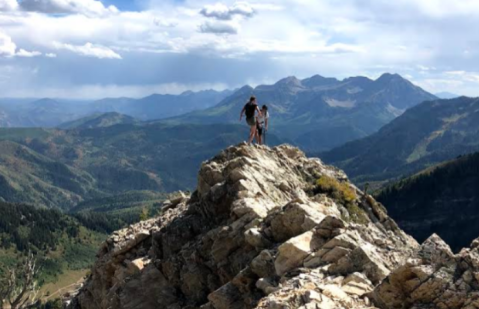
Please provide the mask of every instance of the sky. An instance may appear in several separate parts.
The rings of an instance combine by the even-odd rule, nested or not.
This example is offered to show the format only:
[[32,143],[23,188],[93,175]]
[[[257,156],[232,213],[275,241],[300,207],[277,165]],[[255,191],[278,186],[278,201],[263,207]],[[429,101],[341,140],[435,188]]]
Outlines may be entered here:
[[0,0],[0,97],[47,97],[77,99],[94,99],[108,97],[140,97],[155,93],[179,93],[190,90],[238,88],[246,84],[253,86],[272,83],[286,76],[304,78],[317,74],[328,77],[344,78],[358,75],[376,78],[384,72],[398,73],[430,92],[452,92],[460,95],[479,96],[479,39],[476,34],[479,24],[479,0],[452,0],[283,0],[267,1],[148,0]]

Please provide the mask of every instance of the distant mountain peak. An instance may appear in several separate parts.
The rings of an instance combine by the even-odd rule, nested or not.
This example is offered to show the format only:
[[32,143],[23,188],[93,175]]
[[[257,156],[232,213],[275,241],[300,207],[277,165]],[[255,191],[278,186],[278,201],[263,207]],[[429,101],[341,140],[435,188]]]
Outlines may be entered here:
[[252,87],[248,85],[244,86],[237,90],[238,93],[241,93],[250,92],[254,90],[253,87]]
[[364,76],[352,76],[354,77],[349,77],[343,80],[344,82],[357,81],[364,81],[371,82],[373,81],[369,78]]
[[317,74],[309,78],[303,79],[301,82],[302,85],[310,88],[322,86],[326,86],[338,83],[339,81],[335,78],[327,78]]
[[188,90],[183,92],[179,95],[184,96],[188,96],[194,94],[194,92],[190,90]]
[[289,77],[284,78],[278,81],[275,85],[287,85],[302,86],[301,81],[297,77],[293,76],[289,76]]
[[396,73],[384,73],[375,81],[380,82],[402,81],[408,81],[405,79],[400,75]]

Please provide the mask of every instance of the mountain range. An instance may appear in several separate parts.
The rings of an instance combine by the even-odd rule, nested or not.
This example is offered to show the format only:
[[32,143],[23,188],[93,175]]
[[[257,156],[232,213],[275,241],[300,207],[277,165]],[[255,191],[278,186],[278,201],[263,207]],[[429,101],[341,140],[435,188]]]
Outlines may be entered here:
[[318,155],[326,161],[343,169],[358,183],[362,183],[370,181],[382,181],[399,177],[417,172],[425,168],[461,155],[479,151],[479,99],[475,98],[461,97],[456,99],[446,100],[435,100],[424,102],[410,109],[377,132],[366,138],[351,142],[325,153]]
[[384,74],[375,81],[365,77],[353,77],[342,80],[327,78],[318,75],[302,80],[292,77],[285,78],[272,85],[260,85],[255,88],[245,86],[226,98],[215,106],[204,110],[200,110],[166,120],[169,123],[194,123],[203,124],[226,123],[237,123],[240,111],[249,97],[255,94],[259,105],[268,104],[271,117],[271,130],[282,138],[289,140],[307,150],[326,150],[353,140],[370,135],[401,114],[408,108],[412,107],[426,100],[432,100],[437,98],[396,74]]
[[374,80],[364,77],[352,77],[341,80],[323,77],[318,75],[301,80],[295,77],[287,77],[272,85],[261,85],[254,88],[246,86],[234,91],[227,90],[220,92],[215,91],[185,92],[179,95],[152,95],[141,99],[121,98],[108,98],[92,102],[86,102],[45,99],[32,102],[23,100],[0,100],[0,127],[54,127],[69,128],[77,125],[78,120],[85,121],[90,117],[95,118],[104,113],[115,113],[133,117],[128,123],[166,119],[162,121],[169,124],[201,124],[238,123],[239,113],[250,96],[255,94],[260,105],[265,104],[269,106],[271,117],[271,131],[286,141],[296,144],[309,151],[319,151],[328,150],[350,141],[370,135],[411,107],[426,100],[434,100],[435,96],[425,91],[398,75],[386,73]]
[[213,106],[229,95],[231,91],[227,90],[219,92],[212,90],[196,92],[187,91],[179,95],[165,95],[155,94],[141,99],[123,98],[118,98],[104,99],[96,101],[79,101],[59,100],[47,98],[38,100],[16,99],[0,99],[0,127],[56,127],[64,123],[78,120],[78,119],[111,112],[123,114],[145,121],[166,118],[201,109]]

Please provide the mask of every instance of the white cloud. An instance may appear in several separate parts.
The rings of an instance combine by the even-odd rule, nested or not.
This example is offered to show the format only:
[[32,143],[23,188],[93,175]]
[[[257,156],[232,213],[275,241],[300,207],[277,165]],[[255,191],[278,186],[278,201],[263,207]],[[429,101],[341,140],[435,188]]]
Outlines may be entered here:
[[42,54],[41,52],[35,51],[27,51],[23,49],[20,49],[16,54],[16,56],[21,57],[31,58],[32,57],[41,56]]
[[22,0],[20,3],[21,8],[26,11],[39,12],[51,14],[53,13],[62,14],[67,14],[76,13],[95,16],[96,15],[102,15],[114,13],[119,13],[118,9],[114,6],[105,7],[101,1],[93,0]]
[[23,49],[19,49],[17,52],[17,46],[10,36],[4,33],[0,32],[0,57],[5,57],[12,58],[16,56],[21,57],[31,57],[40,56],[41,54],[40,52],[36,51],[27,51]]
[[54,53],[48,53],[44,55],[46,56],[44,57],[51,58],[55,58],[58,56]]
[[101,59],[123,59],[120,55],[111,49],[107,47],[99,45],[94,45],[91,43],[87,43],[84,45],[74,45],[56,42],[54,42],[53,47],[59,50],[67,50],[83,56],[93,57]]
[[12,41],[11,37],[1,32],[0,33],[0,56],[8,57],[12,57],[15,56],[16,46],[16,44]]
[[228,6],[222,3],[219,3],[211,5],[206,5],[200,12],[203,16],[211,18],[215,18],[221,20],[230,20],[237,16],[242,17],[251,17],[255,14],[255,10],[249,3],[245,2],[235,2],[232,6]]
[[225,22],[219,21],[207,21],[202,24],[201,24],[199,28],[200,32],[204,33],[223,34],[237,34],[239,31],[239,26],[232,23]]
[[0,0],[0,12],[3,11],[12,11],[17,10],[18,6],[17,0]]
[[[399,0],[395,1],[377,0],[338,1],[334,0],[287,0],[239,2],[232,0],[147,0],[150,6],[139,12],[119,12],[114,8],[110,9],[97,0],[22,0],[22,7],[36,12],[21,12],[15,0],[0,0],[0,28],[8,37],[0,36],[0,52],[5,62],[21,62],[16,55],[21,52],[18,47],[45,53],[53,49],[69,51],[81,56],[119,59],[124,56],[124,61],[116,62],[108,61],[98,66],[98,70],[104,70],[103,64],[118,71],[135,66],[134,61],[147,57],[158,64],[155,69],[162,70],[166,67],[176,72],[180,71],[184,63],[174,63],[171,59],[183,57],[188,66],[205,60],[216,79],[207,82],[239,83],[236,79],[247,81],[255,78],[273,80],[289,75],[308,76],[316,73],[340,78],[355,75],[377,76],[386,71],[397,72],[433,89],[444,87],[447,91],[459,93],[479,93],[474,72],[479,72],[479,43],[473,30],[479,19],[479,0],[452,1],[448,0]],[[255,63],[254,69],[238,74],[226,74],[225,60],[233,71]],[[149,83],[159,83],[148,70],[144,74]],[[171,78],[188,79],[190,74],[173,74]],[[52,75],[62,76],[64,70],[57,69]],[[74,68],[76,62],[73,58],[67,65]],[[447,73],[453,71],[465,71],[463,75]],[[115,83],[115,79],[102,81],[103,84]],[[52,15],[44,12],[64,13]],[[268,62],[275,64],[267,68]],[[84,42],[95,42],[89,45]]]

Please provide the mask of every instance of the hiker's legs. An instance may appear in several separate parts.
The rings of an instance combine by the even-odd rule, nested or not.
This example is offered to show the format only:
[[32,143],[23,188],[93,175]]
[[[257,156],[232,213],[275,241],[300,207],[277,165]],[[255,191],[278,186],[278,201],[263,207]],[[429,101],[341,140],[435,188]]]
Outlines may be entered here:
[[249,139],[248,144],[251,144],[256,135],[256,125],[252,125],[254,126],[251,126],[250,132],[250,136]]
[[262,140],[263,128],[261,125],[258,125],[257,128],[257,140],[259,145],[262,145],[263,144]]

